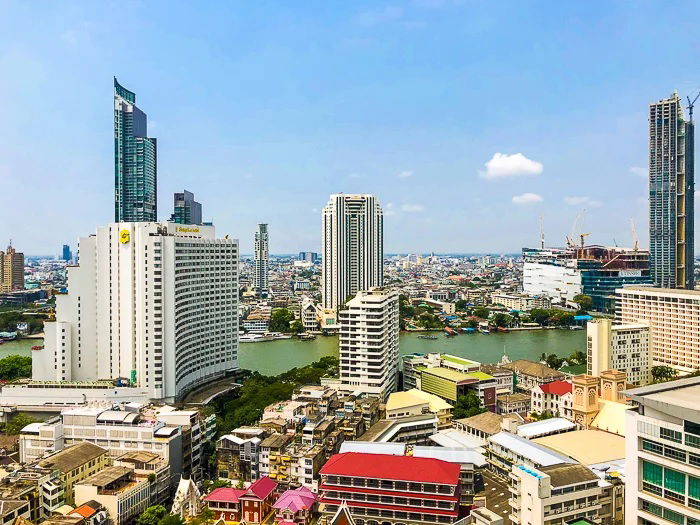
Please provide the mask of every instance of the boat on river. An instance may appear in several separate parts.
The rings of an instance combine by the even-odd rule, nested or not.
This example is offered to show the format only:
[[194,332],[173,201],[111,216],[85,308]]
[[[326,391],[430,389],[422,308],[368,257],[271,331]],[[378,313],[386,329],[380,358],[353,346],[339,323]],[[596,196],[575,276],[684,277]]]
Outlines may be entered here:
[[252,343],[263,342],[286,339],[291,339],[293,336],[280,333],[265,333],[261,334],[257,333],[247,333],[239,336],[239,343]]
[[437,336],[425,335],[419,335],[418,338],[420,339],[433,340],[437,340],[438,338]]

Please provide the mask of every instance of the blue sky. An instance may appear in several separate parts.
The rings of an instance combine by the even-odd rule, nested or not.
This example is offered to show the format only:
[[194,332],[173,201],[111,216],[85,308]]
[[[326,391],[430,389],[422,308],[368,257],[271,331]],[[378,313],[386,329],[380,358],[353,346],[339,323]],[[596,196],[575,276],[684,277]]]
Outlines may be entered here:
[[240,238],[243,253],[250,253],[256,222],[269,222],[272,253],[287,253],[320,248],[320,210],[333,192],[374,192],[385,207],[385,248],[387,252],[503,252],[538,243],[539,216],[543,215],[548,244],[561,245],[577,213],[587,208],[583,229],[591,242],[631,245],[629,218],[634,216],[643,247],[647,245],[647,104],[678,90],[683,96],[700,89],[700,3],[679,1],[667,7],[658,2],[547,1],[480,2],[467,0],[184,2],[0,2],[0,244],[10,238],[25,254],[52,253],[113,219],[112,76],[137,94],[137,103],[149,115],[149,134],[159,140],[159,216],[165,220],[171,212],[173,191],[192,190],[221,233]]

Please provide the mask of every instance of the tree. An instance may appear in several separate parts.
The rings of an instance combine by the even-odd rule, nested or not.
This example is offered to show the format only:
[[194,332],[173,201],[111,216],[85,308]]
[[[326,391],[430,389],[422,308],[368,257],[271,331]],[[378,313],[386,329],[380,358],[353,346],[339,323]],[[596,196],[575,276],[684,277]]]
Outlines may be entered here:
[[290,326],[290,331],[297,334],[304,332],[304,328],[303,323],[299,320],[297,319],[292,322]]
[[568,359],[571,364],[580,364],[578,365],[585,364],[587,361],[587,354],[579,350],[574,352],[573,352]]
[[543,326],[546,326],[551,316],[551,311],[546,309],[534,309],[530,311],[530,318],[532,322],[539,324]]
[[578,294],[573,298],[573,302],[578,305],[580,311],[585,312],[591,309],[592,305],[592,297],[584,294]]
[[456,419],[471,417],[478,414],[485,412],[487,409],[481,406],[480,398],[472,391],[468,391],[465,395],[458,397],[454,408],[453,417]]
[[554,354],[550,354],[546,357],[545,362],[549,367],[554,369],[557,370],[562,366],[564,359],[560,358]]
[[176,514],[168,514],[161,519],[158,523],[158,525],[186,525],[183,519],[180,515]]
[[137,517],[136,525],[158,525],[159,523],[168,513],[166,509],[163,505],[156,505],[149,507],[141,514]]
[[290,332],[290,323],[294,320],[294,316],[288,309],[284,308],[280,308],[273,311],[271,315],[269,326],[269,330],[273,332]]
[[237,489],[241,489],[245,488],[245,484],[243,480],[238,480],[235,487]]
[[560,315],[559,315],[557,319],[557,325],[560,326],[571,326],[574,322],[574,315],[573,315],[569,313],[564,313]]
[[473,315],[482,319],[488,319],[490,313],[488,309],[480,306],[473,309]]
[[674,379],[678,375],[678,371],[670,367],[665,365],[655,366],[651,369],[652,378],[655,383],[668,381]]
[[495,325],[499,327],[505,327],[510,326],[513,320],[512,316],[502,313],[498,313],[494,315],[492,320]]
[[31,363],[32,359],[30,356],[10,355],[0,360],[0,379],[10,381],[18,378],[31,377],[32,370]]
[[204,506],[202,510],[196,517],[189,521],[188,520],[188,525],[208,525],[212,523],[215,517],[214,511],[211,510],[208,506]]
[[468,302],[465,299],[461,299],[455,302],[455,309],[458,311],[466,311],[466,310],[468,306]]
[[6,434],[11,435],[15,435],[19,434],[22,429],[29,424],[37,422],[38,420],[28,415],[23,413],[19,413],[7,423],[5,425],[4,430]]

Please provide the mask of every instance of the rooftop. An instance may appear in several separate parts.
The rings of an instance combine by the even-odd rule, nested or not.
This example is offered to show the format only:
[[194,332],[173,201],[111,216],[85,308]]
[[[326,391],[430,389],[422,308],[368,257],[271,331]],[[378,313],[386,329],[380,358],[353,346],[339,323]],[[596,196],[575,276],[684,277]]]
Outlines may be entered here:
[[459,484],[460,469],[459,465],[435,459],[407,456],[381,455],[352,452],[333,455],[319,472],[323,475],[334,475],[380,479],[455,485]]
[[[547,447],[537,442],[531,441],[523,437],[506,432],[500,432],[488,438],[489,441],[510,450],[517,455],[528,459],[533,463],[539,466],[549,466],[564,463],[574,463],[574,460]],[[561,435],[551,437],[560,437]],[[570,433],[564,435],[568,436]]]
[[248,491],[245,489],[237,489],[230,487],[221,487],[213,490],[210,494],[206,495],[203,499],[205,501],[225,502],[234,503],[238,503],[240,496],[244,495]]
[[467,418],[458,419],[457,422],[469,427],[474,428],[487,434],[495,434],[501,431],[501,423],[503,419],[503,416],[502,416],[489,411]]
[[428,403],[430,412],[435,412],[447,410],[451,410],[452,406],[440,397],[417,389],[413,389],[403,392],[395,392],[389,395],[386,405],[386,410],[394,410]]
[[553,435],[541,437],[533,440],[532,442],[572,458],[581,464],[590,465],[617,460],[625,457],[625,438],[621,436],[599,430],[579,430]]
[[428,374],[432,375],[451,381],[458,382],[467,380],[472,379],[469,375],[461,372],[446,368],[438,367],[428,367],[421,370],[421,374]]
[[567,381],[557,380],[541,385],[540,388],[544,393],[549,394],[560,396],[567,394],[572,392],[572,383]]
[[442,360],[461,365],[468,366],[480,366],[480,363],[475,361],[460,357],[448,354],[441,354],[441,358]]
[[133,472],[131,468],[118,466],[110,466],[94,474],[81,482],[79,484],[92,485],[103,488],[121,479],[131,475]]
[[555,377],[560,377],[564,374],[551,368],[545,364],[533,361],[521,359],[505,364],[501,365],[502,367],[527,375],[539,378],[540,379],[547,379]]
[[90,461],[91,461],[108,452],[107,450],[92,443],[84,441],[70,446],[38,462],[39,467],[55,469],[65,473],[72,471]]
[[540,471],[550,476],[552,487],[558,487],[565,486],[592,481],[598,481],[598,476],[587,467],[579,464],[561,464],[541,468]]
[[531,439],[548,434],[565,432],[576,428],[576,424],[564,418],[550,418],[541,421],[520,425],[517,430],[517,434],[526,438]]

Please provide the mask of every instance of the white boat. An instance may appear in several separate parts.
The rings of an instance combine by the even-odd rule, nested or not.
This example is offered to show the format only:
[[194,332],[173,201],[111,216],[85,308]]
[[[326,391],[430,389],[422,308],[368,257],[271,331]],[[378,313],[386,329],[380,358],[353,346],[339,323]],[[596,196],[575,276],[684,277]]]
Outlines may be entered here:
[[256,333],[251,333],[247,334],[239,335],[239,343],[253,343],[271,341],[283,339],[290,339],[293,337],[290,335],[279,333],[266,333],[262,334]]

